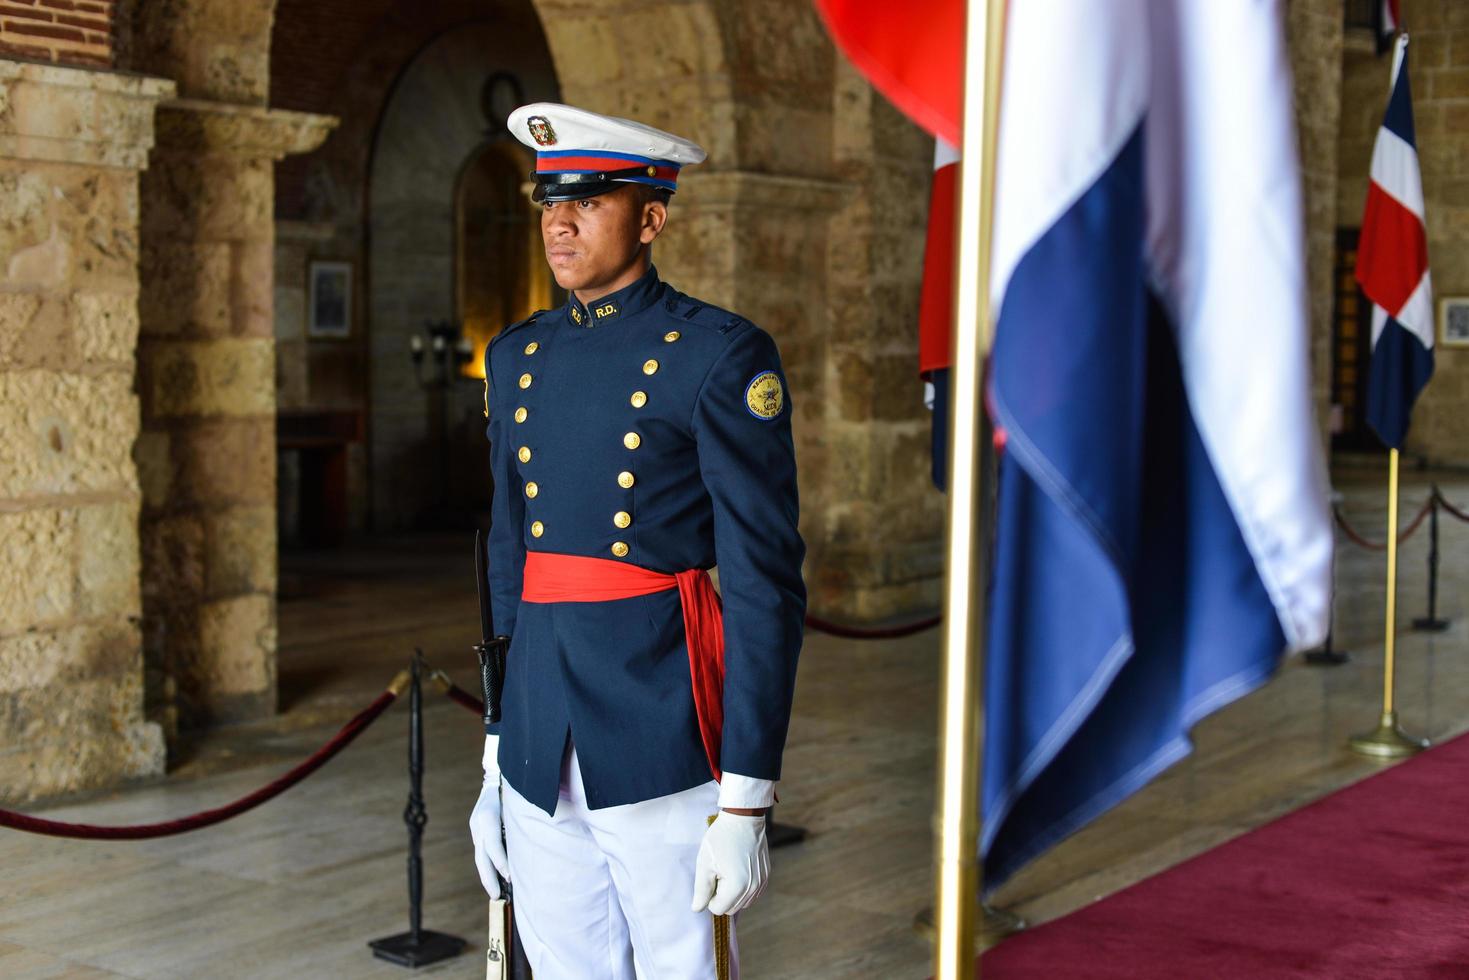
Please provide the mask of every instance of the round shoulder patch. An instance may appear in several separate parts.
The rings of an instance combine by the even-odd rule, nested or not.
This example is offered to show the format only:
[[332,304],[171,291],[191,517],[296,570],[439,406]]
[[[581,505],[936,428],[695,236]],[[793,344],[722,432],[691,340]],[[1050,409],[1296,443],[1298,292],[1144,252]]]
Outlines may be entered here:
[[778,375],[773,371],[767,370],[758,374],[748,383],[745,394],[747,408],[752,415],[762,420],[771,420],[780,415],[784,406],[783,388]]

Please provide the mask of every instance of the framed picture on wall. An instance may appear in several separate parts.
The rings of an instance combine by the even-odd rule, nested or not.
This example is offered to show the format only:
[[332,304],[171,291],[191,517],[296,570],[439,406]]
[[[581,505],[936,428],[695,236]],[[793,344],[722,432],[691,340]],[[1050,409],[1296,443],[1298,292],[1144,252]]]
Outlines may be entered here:
[[344,261],[313,261],[309,263],[308,337],[344,339],[351,335],[352,263]]
[[1469,297],[1441,297],[1439,304],[1439,343],[1445,347],[1469,347]]

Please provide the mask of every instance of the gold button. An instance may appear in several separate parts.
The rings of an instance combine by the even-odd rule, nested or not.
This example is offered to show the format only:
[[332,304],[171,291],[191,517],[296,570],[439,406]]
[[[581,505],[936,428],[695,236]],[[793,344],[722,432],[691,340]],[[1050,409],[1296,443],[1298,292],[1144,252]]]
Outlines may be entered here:
[[514,414],[514,418],[517,423],[523,423],[526,419],[528,414],[526,408],[522,406],[517,408]]
[[630,514],[625,511],[618,511],[613,518],[613,523],[619,528],[625,528],[630,526],[632,520]]
[[518,451],[518,458],[523,463],[529,462],[532,454],[528,447],[522,446]]
[[635,480],[634,475],[629,471],[623,471],[617,476],[617,481],[620,486],[624,488],[629,488],[633,487]]
[[520,389],[526,389],[532,384],[532,375],[529,373],[523,373],[520,377],[518,382]]
[[681,336],[680,332],[676,330],[673,330],[666,333],[663,338],[665,342],[670,343],[677,341]]
[[626,543],[620,541],[612,543],[611,550],[614,556],[621,558],[627,556],[629,552],[629,548]]
[[538,484],[533,481],[525,484],[525,493],[528,498],[535,498],[538,493]]
[[533,341],[528,343],[524,349],[524,354],[529,355],[533,354],[538,350],[539,346],[538,342]]
[[656,176],[657,172],[657,168],[653,165],[649,165],[646,169],[647,175],[651,177]]
[[544,525],[540,520],[532,522],[530,529],[532,536],[538,538],[542,536],[544,532]]
[[623,442],[626,448],[631,449],[637,449],[641,441],[640,436],[635,432],[628,432],[624,437]]
[[657,372],[659,365],[657,360],[653,359],[648,359],[643,365],[642,370],[645,375],[652,375]]
[[640,390],[634,392],[631,396],[630,401],[631,405],[636,408],[641,408],[647,403],[647,394]]

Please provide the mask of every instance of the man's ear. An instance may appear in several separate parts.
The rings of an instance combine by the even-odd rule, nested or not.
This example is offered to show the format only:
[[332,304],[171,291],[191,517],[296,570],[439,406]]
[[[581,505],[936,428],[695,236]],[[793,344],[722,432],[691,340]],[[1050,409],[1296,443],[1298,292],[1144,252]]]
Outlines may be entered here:
[[647,203],[643,206],[642,221],[640,231],[640,242],[644,245],[649,245],[660,235],[666,223],[667,217],[667,207],[663,202],[655,200]]

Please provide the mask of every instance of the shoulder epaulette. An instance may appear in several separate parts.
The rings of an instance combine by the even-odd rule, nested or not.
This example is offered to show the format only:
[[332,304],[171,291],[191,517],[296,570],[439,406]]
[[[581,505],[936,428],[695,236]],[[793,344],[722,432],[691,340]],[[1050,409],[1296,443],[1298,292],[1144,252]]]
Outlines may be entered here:
[[698,324],[723,335],[729,334],[742,324],[749,323],[743,317],[721,308],[684,295],[680,294],[670,302],[670,312],[675,318]]
[[547,310],[538,310],[526,318],[503,328],[491,343],[495,342],[519,329],[534,323],[538,318],[548,312]]
[[495,345],[504,338],[517,330],[534,323],[538,318],[548,312],[547,310],[539,310],[526,318],[503,328],[486,346],[485,355],[486,361]]

